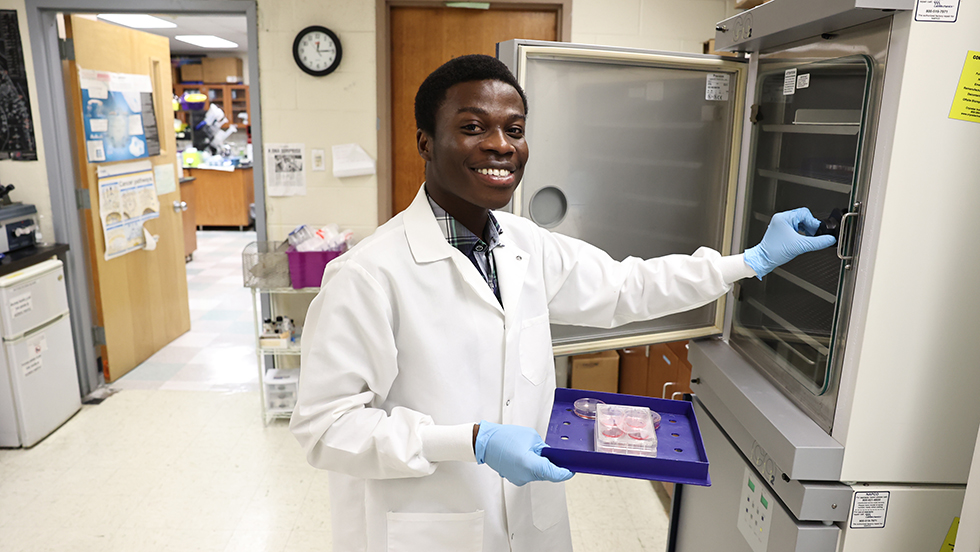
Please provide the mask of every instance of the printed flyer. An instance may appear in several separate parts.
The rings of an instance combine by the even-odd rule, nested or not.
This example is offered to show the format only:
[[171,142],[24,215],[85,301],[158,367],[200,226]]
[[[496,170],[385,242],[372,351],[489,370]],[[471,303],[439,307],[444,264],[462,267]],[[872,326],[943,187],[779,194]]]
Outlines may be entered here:
[[85,130],[87,159],[90,163],[136,159],[160,154],[160,144],[153,105],[152,86],[149,76],[88,70],[78,67],[82,97],[82,110]]
[[154,181],[154,173],[152,165],[149,161],[143,161],[107,166],[100,166],[98,170],[99,188],[99,209],[104,231],[105,247],[105,259],[109,260],[135,250],[146,248],[151,250],[155,243],[147,243],[143,225],[145,221],[159,217],[159,202]]

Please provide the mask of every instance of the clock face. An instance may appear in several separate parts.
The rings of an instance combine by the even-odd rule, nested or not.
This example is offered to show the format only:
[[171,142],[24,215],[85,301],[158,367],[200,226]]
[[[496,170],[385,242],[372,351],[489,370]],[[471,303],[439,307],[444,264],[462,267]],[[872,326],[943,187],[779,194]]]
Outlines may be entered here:
[[293,53],[295,61],[304,72],[316,76],[324,76],[334,71],[339,65],[342,55],[342,50],[339,38],[330,30],[321,26],[312,26],[300,31],[293,44]]

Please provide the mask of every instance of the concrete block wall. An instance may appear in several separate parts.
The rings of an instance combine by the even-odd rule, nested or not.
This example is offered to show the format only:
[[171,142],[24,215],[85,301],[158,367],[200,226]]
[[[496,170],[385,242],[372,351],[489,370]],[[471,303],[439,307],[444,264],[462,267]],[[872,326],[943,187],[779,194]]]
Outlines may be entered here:
[[702,42],[714,37],[714,24],[735,14],[734,2],[730,0],[573,0],[572,41],[584,43],[694,53],[702,53]]
[[[378,226],[377,213],[378,183],[375,175],[337,179],[332,176],[332,145],[357,143],[373,158],[377,159],[377,129],[375,21],[375,0],[258,0],[259,33],[258,38],[263,141],[267,143],[303,143],[307,157],[306,196],[282,197],[266,197],[269,239],[283,239],[298,224],[317,226],[333,223],[354,230],[356,241],[368,235]],[[313,77],[301,71],[292,58],[292,44],[298,32],[309,25],[323,25],[338,34],[343,48],[342,62],[336,72],[324,77]],[[325,171],[311,171],[311,149],[323,149],[326,157]]]

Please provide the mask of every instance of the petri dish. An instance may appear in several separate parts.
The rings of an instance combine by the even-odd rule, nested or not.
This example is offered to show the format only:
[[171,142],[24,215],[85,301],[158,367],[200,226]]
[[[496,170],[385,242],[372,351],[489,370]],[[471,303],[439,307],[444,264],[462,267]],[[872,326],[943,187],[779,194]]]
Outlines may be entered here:
[[609,438],[615,439],[621,437],[625,433],[622,429],[615,425],[601,425],[601,434]]
[[661,422],[661,415],[656,412],[651,410],[650,412],[652,424],[653,424],[654,430],[659,429]]
[[596,407],[600,404],[605,404],[603,401],[592,398],[580,398],[573,403],[573,411],[577,417],[585,419],[594,420],[596,416]]

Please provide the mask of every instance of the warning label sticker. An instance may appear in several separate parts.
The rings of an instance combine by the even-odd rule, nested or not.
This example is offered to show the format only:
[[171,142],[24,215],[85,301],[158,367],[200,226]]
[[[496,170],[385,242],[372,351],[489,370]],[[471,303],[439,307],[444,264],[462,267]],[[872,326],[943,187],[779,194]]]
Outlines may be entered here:
[[715,73],[707,73],[706,85],[705,100],[714,101],[728,101],[729,96],[730,78],[729,74]]
[[980,122],[980,51],[968,51],[964,65],[954,98],[949,117],[955,119],[973,122]]
[[795,94],[797,81],[797,68],[785,70],[784,78],[783,91],[783,95],[790,95]]
[[861,528],[884,528],[890,491],[866,491],[866,492],[855,492],[851,513],[850,528],[854,529]]
[[919,22],[956,22],[960,0],[918,0],[916,4],[915,15],[915,20]]

